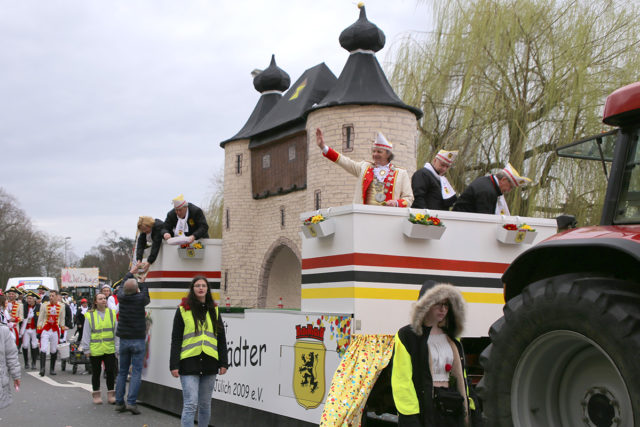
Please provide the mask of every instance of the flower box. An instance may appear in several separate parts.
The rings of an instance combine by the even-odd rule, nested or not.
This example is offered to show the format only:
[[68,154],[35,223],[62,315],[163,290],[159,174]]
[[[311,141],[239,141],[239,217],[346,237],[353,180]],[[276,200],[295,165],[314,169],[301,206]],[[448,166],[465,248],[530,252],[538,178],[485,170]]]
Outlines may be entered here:
[[403,227],[403,233],[407,236],[411,238],[420,239],[426,239],[439,240],[447,228],[445,226],[441,226],[418,224],[413,223],[409,221],[405,221]]
[[317,223],[301,224],[301,230],[305,237],[305,238],[326,237],[334,234],[335,230],[335,223],[333,219],[329,218]]
[[179,257],[185,259],[203,259],[204,257],[204,251],[205,251],[204,247],[200,248],[191,248],[193,247],[181,248],[182,247],[178,248]]
[[497,231],[497,240],[503,243],[508,244],[532,244],[537,236],[537,231],[515,230],[506,230],[503,226],[499,225]]

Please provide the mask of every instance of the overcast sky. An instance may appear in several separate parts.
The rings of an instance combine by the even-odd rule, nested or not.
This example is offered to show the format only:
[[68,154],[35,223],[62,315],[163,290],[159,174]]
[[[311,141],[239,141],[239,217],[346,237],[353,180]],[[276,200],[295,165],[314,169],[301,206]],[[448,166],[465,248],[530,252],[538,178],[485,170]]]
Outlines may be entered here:
[[[119,0],[4,0],[0,15],[0,143],[1,151],[0,186],[18,199],[20,205],[38,228],[54,236],[70,237],[70,250],[80,257],[99,241],[102,231],[114,230],[127,237],[134,237],[138,215],[148,215],[163,219],[171,206],[171,199],[181,193],[192,203],[203,206],[213,192],[212,177],[221,170],[225,153],[218,144],[238,132],[245,123],[260,95],[252,86],[251,70],[267,68],[272,52],[279,66],[289,73],[292,83],[307,69],[324,62],[338,77],[349,54],[337,43],[340,32],[358,18],[357,2],[342,0],[291,1]],[[431,25],[430,6],[411,0],[372,0],[365,2],[368,18],[385,32],[388,44],[376,55],[383,66],[394,43],[409,32],[427,30]]]

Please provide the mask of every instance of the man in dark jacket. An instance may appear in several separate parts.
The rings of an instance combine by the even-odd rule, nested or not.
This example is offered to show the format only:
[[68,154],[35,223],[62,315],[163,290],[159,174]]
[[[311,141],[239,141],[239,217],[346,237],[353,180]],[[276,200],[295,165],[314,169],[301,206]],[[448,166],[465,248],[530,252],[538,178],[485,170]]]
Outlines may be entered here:
[[[141,382],[141,373],[143,365],[145,352],[146,325],[145,320],[145,306],[149,304],[150,300],[148,289],[143,283],[138,283],[133,277],[139,268],[135,265],[131,270],[122,280],[124,284],[117,293],[119,304],[119,319],[116,334],[120,339],[119,350],[119,370],[116,382],[116,411],[121,412],[128,410],[136,415],[140,413],[137,404],[137,397]],[[132,370],[126,404],[124,400],[126,382],[130,365]]]
[[455,191],[445,176],[444,176],[452,165],[459,151],[450,151],[440,150],[430,163],[426,163],[424,167],[418,170],[413,174],[411,184],[414,197],[412,208],[423,209],[448,210],[452,207],[457,198]]
[[457,211],[503,215],[510,215],[509,209],[503,195],[519,186],[524,185],[532,181],[529,178],[523,177],[508,163],[507,166],[496,174],[476,178],[465,190],[458,199],[453,207],[453,211]]
[[189,244],[197,239],[208,238],[208,226],[203,210],[189,202],[188,204],[181,194],[175,199],[173,199],[174,209],[169,211],[164,222],[163,233],[163,238],[167,240],[172,237],[183,235],[189,237]]

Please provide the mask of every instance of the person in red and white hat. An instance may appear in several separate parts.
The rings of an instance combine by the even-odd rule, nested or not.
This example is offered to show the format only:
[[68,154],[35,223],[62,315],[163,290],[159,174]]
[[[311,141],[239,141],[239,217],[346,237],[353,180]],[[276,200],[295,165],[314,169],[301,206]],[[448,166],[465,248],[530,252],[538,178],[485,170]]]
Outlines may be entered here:
[[172,200],[174,208],[168,212],[163,225],[162,231],[164,240],[168,240],[172,237],[181,235],[189,237],[189,243],[202,238],[208,238],[208,225],[202,209],[193,204],[186,201],[182,194]]
[[20,293],[16,287],[13,286],[5,292],[7,297],[6,306],[6,312],[9,314],[7,319],[9,328],[14,338],[17,347],[19,347],[19,338],[20,324],[23,319],[23,311],[22,304],[18,298]]
[[393,156],[393,145],[378,131],[372,147],[372,161],[355,162],[346,156],[335,151],[324,143],[323,133],[319,127],[316,131],[316,143],[322,151],[323,156],[337,164],[354,176],[358,177],[358,184],[356,188],[353,203],[360,204],[367,204],[398,207],[409,207],[413,201],[413,195],[408,174],[405,170],[397,167],[391,163]]
[[512,165],[508,162],[507,166],[495,174],[485,176],[477,178],[466,188],[454,205],[453,210],[458,211],[492,214],[503,215],[510,215],[509,209],[506,202],[504,195],[516,188],[527,184],[532,181],[528,178],[520,175]]
[[452,151],[440,150],[436,155],[431,162],[426,163],[424,167],[418,170],[413,174],[411,183],[414,196],[414,201],[411,208],[425,209],[449,210],[457,200],[457,196],[455,191],[445,176],[457,157],[459,151]]

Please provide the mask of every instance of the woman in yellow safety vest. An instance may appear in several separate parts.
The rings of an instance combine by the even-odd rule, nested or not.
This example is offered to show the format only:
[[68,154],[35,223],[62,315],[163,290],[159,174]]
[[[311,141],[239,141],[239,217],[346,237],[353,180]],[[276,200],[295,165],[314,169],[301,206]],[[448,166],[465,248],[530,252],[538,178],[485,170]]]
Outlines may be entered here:
[[228,367],[226,340],[225,332],[218,309],[212,297],[210,285],[204,276],[197,276],[192,279],[188,295],[182,301],[175,313],[172,334],[170,360],[170,371],[173,377],[180,378],[183,394],[183,407],[181,419],[181,426],[193,426],[196,413],[198,413],[198,425],[209,425],[211,409],[211,399],[216,376],[225,374]]
[[115,404],[115,396],[116,342],[117,338],[115,333],[117,325],[116,311],[107,307],[107,298],[103,293],[97,293],[94,298],[94,308],[87,312],[85,316],[81,346],[87,356],[89,356],[92,369],[92,395],[94,404],[102,404],[100,385],[100,380],[102,364],[104,363],[106,376],[108,403]]

